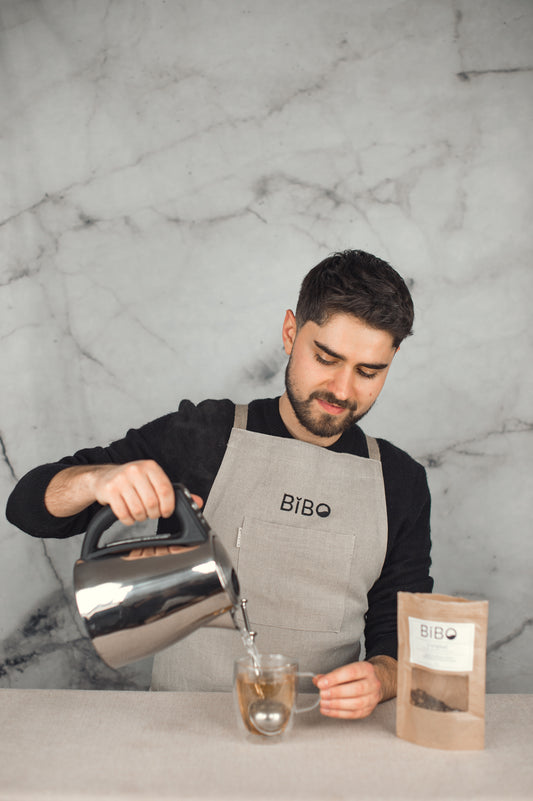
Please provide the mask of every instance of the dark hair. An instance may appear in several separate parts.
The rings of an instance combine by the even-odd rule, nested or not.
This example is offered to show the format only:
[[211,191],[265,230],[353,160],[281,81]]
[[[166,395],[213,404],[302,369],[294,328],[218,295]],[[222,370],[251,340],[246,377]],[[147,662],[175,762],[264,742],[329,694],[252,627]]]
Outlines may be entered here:
[[412,334],[414,311],[411,295],[402,277],[386,262],[368,253],[358,250],[348,250],[333,254],[311,269],[302,282],[295,315],[298,328],[310,320],[321,326],[336,313],[351,314],[373,328],[389,332],[393,338],[394,346],[398,347],[404,338]]

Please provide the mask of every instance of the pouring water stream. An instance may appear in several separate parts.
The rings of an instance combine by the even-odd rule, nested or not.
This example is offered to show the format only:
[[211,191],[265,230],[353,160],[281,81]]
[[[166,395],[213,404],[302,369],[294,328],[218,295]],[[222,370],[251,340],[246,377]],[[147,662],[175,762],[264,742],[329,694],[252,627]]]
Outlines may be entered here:
[[260,658],[255,643],[256,632],[251,630],[250,623],[247,611],[247,599],[240,599],[240,605],[245,628],[240,630],[241,637],[246,650],[252,661],[256,674],[259,675],[259,668]]

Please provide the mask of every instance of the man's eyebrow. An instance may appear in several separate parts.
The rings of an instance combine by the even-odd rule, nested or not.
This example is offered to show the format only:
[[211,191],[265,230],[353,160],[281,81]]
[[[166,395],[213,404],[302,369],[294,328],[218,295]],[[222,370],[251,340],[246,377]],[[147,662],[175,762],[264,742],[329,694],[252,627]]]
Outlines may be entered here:
[[[326,353],[331,357],[340,361],[346,361],[346,357],[342,355],[337,353],[322,343],[314,339],[315,346]],[[389,363],[360,363],[357,367],[363,367],[369,369],[378,370],[382,370],[389,367]]]
[[325,345],[314,339],[315,346],[326,353],[333,358],[342,361],[346,361],[345,357],[335,352]]

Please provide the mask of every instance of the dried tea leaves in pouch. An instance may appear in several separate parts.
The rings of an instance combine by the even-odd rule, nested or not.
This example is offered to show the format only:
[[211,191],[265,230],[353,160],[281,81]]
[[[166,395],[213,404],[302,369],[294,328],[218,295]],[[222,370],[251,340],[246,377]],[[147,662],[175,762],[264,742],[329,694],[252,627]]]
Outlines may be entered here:
[[398,592],[398,683],[396,733],[400,737],[417,744],[436,748],[464,750],[478,750],[484,748],[486,651],[488,608],[488,601],[473,601],[437,594]]

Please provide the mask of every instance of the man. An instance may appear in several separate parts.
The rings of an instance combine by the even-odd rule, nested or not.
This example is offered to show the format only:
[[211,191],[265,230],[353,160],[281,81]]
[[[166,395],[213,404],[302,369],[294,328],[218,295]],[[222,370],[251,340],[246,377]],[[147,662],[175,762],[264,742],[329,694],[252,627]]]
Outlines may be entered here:
[[[430,500],[424,468],[387,441],[368,438],[357,424],[377,399],[402,340],[412,332],[413,304],[405,283],[389,264],[361,251],[348,251],[330,256],[310,271],[303,281],[295,313],[287,310],[281,335],[287,356],[286,389],[280,398],[254,401],[244,408],[227,401],[181,402],[179,410],[144,426],[106,448],[93,448],[33,470],[20,481],[8,501],[8,519],[34,536],[66,537],[83,531],[99,506],[108,503],[123,523],[159,518],[159,532],[170,530],[174,501],[172,482],[180,481],[205,502],[205,515],[227,549],[237,571],[261,652],[286,653],[299,659],[301,669],[317,674],[323,715],[359,719],[396,693],[396,598],[397,590],[431,592],[429,518]],[[153,689],[230,689],[232,661],[242,654],[242,646],[226,630],[204,627],[154,658]],[[360,640],[365,637],[366,661],[359,661]]]

